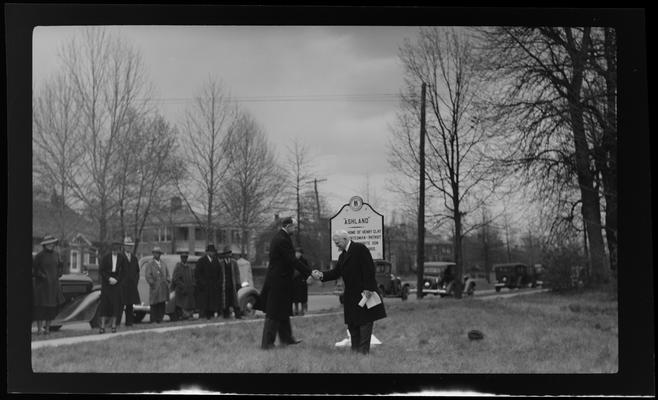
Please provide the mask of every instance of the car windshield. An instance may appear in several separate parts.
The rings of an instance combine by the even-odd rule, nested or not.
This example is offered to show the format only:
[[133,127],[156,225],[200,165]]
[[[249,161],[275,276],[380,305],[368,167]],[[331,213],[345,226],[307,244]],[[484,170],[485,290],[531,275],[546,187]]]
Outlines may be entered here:
[[441,273],[445,268],[446,267],[434,266],[425,266],[424,272],[427,274],[432,275],[437,275]]
[[389,265],[387,264],[381,263],[377,263],[375,266],[377,274],[378,273],[387,273],[389,270]]

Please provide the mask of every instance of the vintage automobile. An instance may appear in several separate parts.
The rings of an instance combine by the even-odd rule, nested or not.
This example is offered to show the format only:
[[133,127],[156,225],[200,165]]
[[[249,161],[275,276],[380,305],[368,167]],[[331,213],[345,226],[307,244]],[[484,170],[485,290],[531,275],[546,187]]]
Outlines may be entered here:
[[[253,284],[253,278],[251,268],[249,263],[238,260],[241,288],[237,291],[238,303],[244,316],[253,316],[255,312],[253,307],[257,300],[259,295],[258,291]],[[140,278],[138,284],[138,291],[140,296],[141,304],[137,304],[133,305],[135,322],[139,322],[143,320],[146,315],[150,313],[149,296],[149,286],[144,277],[144,266],[146,262],[152,259],[152,255],[139,259],[140,271]],[[165,263],[168,269],[170,280],[173,273],[176,263],[180,261],[180,256],[175,254],[161,255],[161,260]],[[170,295],[165,307],[165,312],[172,321],[178,319],[175,310],[175,291],[171,291]],[[191,264],[193,272],[199,257],[190,255],[187,262]]]
[[[454,262],[442,261],[430,261],[424,263],[423,280],[423,294],[433,294],[441,297],[450,296],[454,296],[454,280],[456,264]],[[463,293],[469,295],[473,295],[475,291],[476,282],[467,275],[464,278]]]
[[541,286],[541,281],[538,279],[539,273],[534,265],[530,266],[522,263],[505,263],[503,264],[494,264],[493,268],[496,280],[495,287],[496,292],[500,292],[502,288],[506,287],[511,289],[516,288],[533,287]]
[[51,322],[50,331],[58,331],[63,325],[80,322],[85,322],[89,321],[92,327],[97,326],[98,320],[96,313],[100,297],[100,286],[94,284],[93,280],[85,274],[64,274],[59,279],[65,302],[55,319]]
[[[407,300],[410,290],[409,283],[402,283],[400,278],[391,272],[392,267],[390,262],[385,260],[377,260],[374,260],[375,268],[375,277],[380,294],[385,297],[399,297],[403,300]],[[335,291],[338,295],[340,304],[343,304],[343,290],[342,288]]]

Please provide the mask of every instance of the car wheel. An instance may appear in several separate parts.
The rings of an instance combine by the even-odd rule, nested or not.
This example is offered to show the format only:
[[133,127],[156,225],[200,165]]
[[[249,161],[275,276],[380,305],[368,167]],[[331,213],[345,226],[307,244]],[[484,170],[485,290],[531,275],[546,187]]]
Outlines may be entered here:
[[168,313],[169,320],[172,322],[178,321],[179,319],[179,317],[177,313],[175,312],[171,313]]
[[59,331],[62,326],[60,325],[52,325],[49,327],[49,331],[54,332],[55,332]]
[[499,287],[495,287],[495,291],[498,292],[500,292],[501,288]]
[[409,293],[409,287],[405,285],[405,286],[402,287],[401,294],[401,299],[404,300],[402,301],[407,300]]
[[248,296],[244,302],[244,304],[242,307],[242,315],[250,317],[255,315],[255,310],[254,306],[255,306],[257,300],[255,296]]
[[139,323],[142,322],[146,315],[146,312],[140,311],[136,311],[134,312],[133,313],[133,320],[135,323]]

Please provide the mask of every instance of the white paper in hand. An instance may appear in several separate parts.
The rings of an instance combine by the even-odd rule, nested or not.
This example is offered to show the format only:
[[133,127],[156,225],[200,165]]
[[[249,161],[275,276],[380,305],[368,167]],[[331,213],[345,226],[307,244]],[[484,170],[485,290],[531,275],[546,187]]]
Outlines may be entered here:
[[362,297],[359,303],[357,304],[361,307],[363,307],[366,303],[367,299],[365,295],[366,294],[362,292]]
[[365,304],[366,304],[367,308],[371,308],[379,304],[381,304],[381,299],[377,292],[373,291],[372,294],[369,299],[368,298]]

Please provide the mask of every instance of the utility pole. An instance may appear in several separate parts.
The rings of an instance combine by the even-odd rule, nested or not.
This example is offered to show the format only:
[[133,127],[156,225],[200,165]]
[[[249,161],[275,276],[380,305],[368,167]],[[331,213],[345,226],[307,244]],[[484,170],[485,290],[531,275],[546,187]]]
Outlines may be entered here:
[[327,181],[327,179],[319,179],[319,181],[316,177],[315,179],[311,181],[307,181],[307,183],[309,183],[313,182],[314,183],[314,187],[316,206],[316,214],[317,222],[320,223],[320,211],[319,196],[317,187],[317,183]]
[[420,186],[419,197],[418,222],[417,263],[417,288],[416,295],[418,300],[422,299],[423,295],[424,256],[424,244],[425,232],[424,219],[425,197],[425,105],[426,85],[423,81],[421,92],[420,148],[419,152],[420,160],[419,185]]

